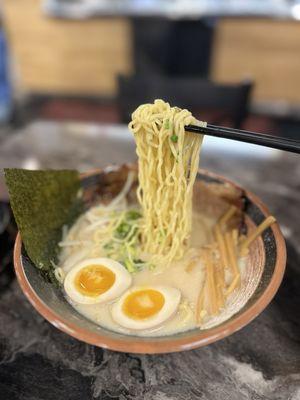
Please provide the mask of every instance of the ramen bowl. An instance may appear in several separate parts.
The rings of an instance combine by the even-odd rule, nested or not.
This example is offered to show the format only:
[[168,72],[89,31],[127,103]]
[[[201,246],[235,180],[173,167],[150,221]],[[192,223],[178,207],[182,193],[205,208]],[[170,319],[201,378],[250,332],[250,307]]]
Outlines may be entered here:
[[[16,239],[14,253],[14,264],[17,277],[22,290],[35,309],[47,320],[58,329],[82,341],[100,347],[118,351],[137,353],[164,353],[188,350],[207,345],[226,337],[239,330],[249,323],[264,310],[276,293],[282,280],[286,262],[286,249],[284,239],[277,223],[274,223],[271,227],[264,231],[262,235],[252,243],[247,268],[249,272],[249,283],[254,282],[255,286],[250,295],[238,311],[227,319],[222,321],[217,325],[204,329],[199,328],[168,336],[150,337],[131,336],[114,332],[104,328],[89,320],[80,314],[68,303],[60,289],[44,280],[37,269],[27,255],[22,245],[22,240],[19,233]],[[82,175],[82,186],[84,194],[84,200],[87,207],[99,202],[99,198],[104,198],[108,195],[113,196],[118,193],[130,168],[136,168],[132,166],[127,166],[127,172],[121,167],[108,168],[104,170],[97,170]],[[196,183],[204,182],[217,188],[233,188],[239,190],[243,195],[245,218],[246,225],[253,228],[261,223],[270,213],[261,200],[253,194],[225,178],[203,170],[199,170]],[[200,201],[201,194],[195,190],[194,202]]]

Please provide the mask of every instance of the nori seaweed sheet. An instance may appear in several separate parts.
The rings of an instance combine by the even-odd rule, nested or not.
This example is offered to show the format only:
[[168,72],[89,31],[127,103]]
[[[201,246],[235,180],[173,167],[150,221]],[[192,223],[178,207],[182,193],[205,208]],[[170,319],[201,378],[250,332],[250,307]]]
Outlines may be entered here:
[[80,181],[78,172],[74,170],[41,170],[35,171],[19,169],[4,169],[5,177],[9,192],[11,205],[27,254],[33,262],[49,279],[53,279],[51,260],[56,264],[59,249],[58,244],[62,236],[62,228],[64,224],[70,226],[83,210],[83,206],[82,199],[80,195]]

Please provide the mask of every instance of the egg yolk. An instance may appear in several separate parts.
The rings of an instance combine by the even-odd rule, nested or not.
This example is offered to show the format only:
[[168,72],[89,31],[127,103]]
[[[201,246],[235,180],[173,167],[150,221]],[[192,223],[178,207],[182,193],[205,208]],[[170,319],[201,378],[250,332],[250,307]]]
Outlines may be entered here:
[[94,297],[98,296],[104,293],[111,288],[114,283],[116,278],[114,273],[106,267],[101,265],[90,265],[80,270],[76,276],[75,281],[75,285],[78,291],[84,295]]
[[133,319],[140,320],[148,318],[158,313],[162,308],[165,302],[164,296],[159,291],[151,289],[146,289],[133,292],[127,296],[123,304],[123,312],[129,317]]

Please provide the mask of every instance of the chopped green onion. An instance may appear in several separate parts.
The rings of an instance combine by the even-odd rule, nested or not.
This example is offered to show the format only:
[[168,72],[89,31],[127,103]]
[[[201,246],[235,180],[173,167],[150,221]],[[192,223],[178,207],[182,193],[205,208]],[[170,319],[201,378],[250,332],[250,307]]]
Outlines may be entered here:
[[138,269],[139,268],[140,268],[145,265],[145,262],[143,260],[139,259],[134,259],[134,263]]
[[125,266],[128,271],[128,272],[132,273],[135,272],[134,264],[128,259],[124,261]]
[[[123,261],[123,264],[124,262],[126,269],[129,271],[127,272],[133,273],[138,271],[143,267],[145,263],[141,260],[140,259],[136,259],[132,260],[128,258]],[[121,262],[122,264],[122,261]]]
[[113,247],[113,242],[111,241],[109,242],[102,247],[107,250],[113,249],[114,245]]
[[115,231],[116,235],[116,237],[121,239],[125,238],[130,230],[131,226],[127,223],[122,221]]
[[126,217],[130,220],[135,220],[141,218],[142,216],[140,212],[136,210],[130,210],[126,213]]
[[112,239],[106,243],[103,247],[107,256],[116,260],[123,264],[126,269],[131,273],[137,272],[145,266],[145,262],[136,258],[136,246],[138,242],[139,228],[139,224],[138,219],[142,218],[142,215],[140,211],[136,209],[132,209],[125,212],[115,229],[114,228]]
[[164,124],[164,128],[166,129],[170,129],[170,126],[169,119],[167,119]]
[[174,134],[173,134],[170,139],[172,140],[170,141],[174,141],[172,142],[176,143],[178,142],[178,136]]

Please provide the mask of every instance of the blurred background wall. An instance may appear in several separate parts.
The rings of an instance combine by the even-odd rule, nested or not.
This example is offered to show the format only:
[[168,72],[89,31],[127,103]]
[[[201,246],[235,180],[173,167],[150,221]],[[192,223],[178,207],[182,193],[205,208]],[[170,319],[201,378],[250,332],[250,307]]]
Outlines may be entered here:
[[300,40],[300,22],[291,20],[249,19],[224,19],[220,21],[216,28],[212,66],[212,75],[214,79],[222,81],[235,81],[247,76],[253,78],[255,85],[253,96],[254,101],[285,102],[291,104],[300,104]]
[[8,37],[11,53],[14,63],[16,76],[15,91],[57,94],[111,96],[116,95],[116,76],[120,73],[129,74],[133,71],[132,50],[132,28],[129,20],[122,18],[111,18],[80,21],[47,18],[42,12],[40,0],[4,0],[3,7],[3,21]]

